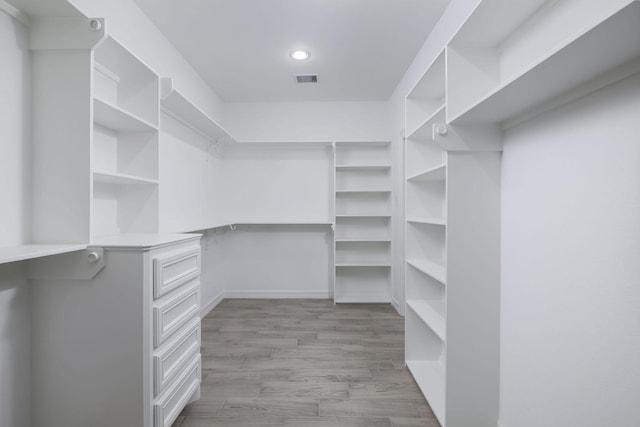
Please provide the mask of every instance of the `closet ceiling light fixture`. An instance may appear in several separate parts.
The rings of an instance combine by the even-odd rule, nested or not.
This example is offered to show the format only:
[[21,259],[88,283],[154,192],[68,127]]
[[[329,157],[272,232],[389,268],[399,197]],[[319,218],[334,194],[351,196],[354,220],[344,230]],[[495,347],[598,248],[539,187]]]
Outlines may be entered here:
[[290,53],[291,58],[292,58],[299,61],[305,60],[309,58],[310,54],[308,51],[300,50],[295,50]]

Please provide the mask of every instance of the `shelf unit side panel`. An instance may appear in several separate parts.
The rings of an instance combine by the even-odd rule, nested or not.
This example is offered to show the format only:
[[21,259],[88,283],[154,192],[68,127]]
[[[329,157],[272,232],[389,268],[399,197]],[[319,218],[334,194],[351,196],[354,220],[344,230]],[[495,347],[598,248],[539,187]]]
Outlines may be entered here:
[[447,359],[447,422],[456,425],[495,426],[497,421],[499,392],[499,339],[500,287],[500,175],[501,153],[490,153],[467,152],[463,153],[449,153],[447,185],[448,220],[447,235],[447,285],[446,289]]
[[87,243],[90,237],[91,187],[91,157],[92,119],[91,84],[92,52],[75,52],[37,51],[32,53],[32,141],[32,239],[34,243]]

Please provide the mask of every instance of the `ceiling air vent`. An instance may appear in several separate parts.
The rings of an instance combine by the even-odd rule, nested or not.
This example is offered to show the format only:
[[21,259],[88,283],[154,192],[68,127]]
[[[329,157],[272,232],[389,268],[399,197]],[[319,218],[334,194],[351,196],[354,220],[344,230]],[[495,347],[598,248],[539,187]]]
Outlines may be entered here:
[[296,75],[297,84],[298,83],[317,83],[318,81],[318,76],[316,75]]

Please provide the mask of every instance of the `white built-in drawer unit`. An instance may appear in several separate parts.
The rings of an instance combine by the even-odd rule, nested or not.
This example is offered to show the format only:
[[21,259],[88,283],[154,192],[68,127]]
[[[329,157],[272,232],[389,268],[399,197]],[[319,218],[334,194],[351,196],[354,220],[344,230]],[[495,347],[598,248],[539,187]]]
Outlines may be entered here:
[[198,245],[192,248],[176,254],[172,254],[154,259],[154,298],[159,298],[177,288],[198,277],[200,270],[200,249]]
[[157,347],[164,342],[179,329],[192,319],[197,317],[199,313],[200,303],[199,292],[200,284],[198,280],[194,280],[183,287],[157,301],[154,305],[153,311],[154,325],[154,346]]
[[[201,342],[200,305],[200,234],[153,234],[123,235],[98,237],[86,253],[61,255],[42,259],[45,264],[34,266],[34,271],[46,271],[46,278],[34,280],[34,312],[38,313],[32,323],[35,334],[52,338],[34,341],[33,370],[38,373],[38,385],[34,390],[33,427],[58,427],[81,426],[102,427],[170,427],[186,404],[200,397]],[[86,260],[91,251],[99,260],[93,263]],[[57,268],[55,277],[50,277],[53,265]],[[72,407],[73,411],[59,410]]]
[[200,320],[194,317],[186,326],[179,331],[169,340],[154,352],[154,393],[156,398],[168,385],[185,367],[194,356],[200,352],[201,335]]
[[201,355],[196,354],[186,368],[172,385],[158,398],[154,404],[154,427],[170,427],[194,393],[198,390],[201,379]]

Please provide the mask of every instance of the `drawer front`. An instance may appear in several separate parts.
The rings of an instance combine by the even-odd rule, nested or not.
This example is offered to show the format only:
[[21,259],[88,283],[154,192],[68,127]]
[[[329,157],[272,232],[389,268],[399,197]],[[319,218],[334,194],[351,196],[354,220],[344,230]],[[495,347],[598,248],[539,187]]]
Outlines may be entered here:
[[192,359],[187,368],[181,373],[177,379],[156,401],[154,405],[154,427],[170,427],[176,419],[193,394],[199,389],[201,378],[201,361],[199,353]]
[[187,326],[179,331],[172,337],[158,350],[154,356],[154,390],[155,396],[158,396],[167,386],[184,368],[187,363],[192,360],[194,356],[200,352],[201,339],[200,318],[193,318],[187,325]]
[[154,266],[154,281],[153,279],[154,298],[157,299],[177,288],[199,277],[200,271],[200,248],[192,246],[181,252],[170,254],[166,256],[154,258],[153,262]]
[[154,327],[154,343],[155,349],[164,342],[174,333],[195,317],[199,318],[200,304],[199,290],[200,286],[199,281],[195,280],[190,284],[158,301],[153,307]]

